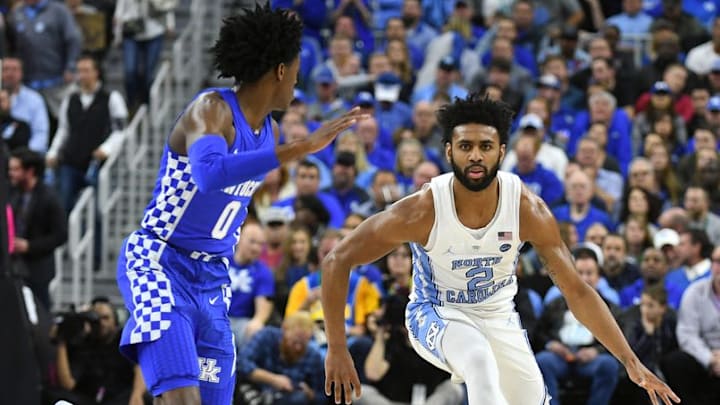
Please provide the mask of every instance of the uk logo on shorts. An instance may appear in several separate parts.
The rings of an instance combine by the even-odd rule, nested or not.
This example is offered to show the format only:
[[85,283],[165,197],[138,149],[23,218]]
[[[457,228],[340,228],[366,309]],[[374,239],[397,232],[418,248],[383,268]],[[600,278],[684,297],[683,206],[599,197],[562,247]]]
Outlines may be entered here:
[[199,380],[214,383],[219,383],[220,381],[218,374],[221,370],[221,367],[216,366],[218,360],[211,358],[198,357],[200,371]]

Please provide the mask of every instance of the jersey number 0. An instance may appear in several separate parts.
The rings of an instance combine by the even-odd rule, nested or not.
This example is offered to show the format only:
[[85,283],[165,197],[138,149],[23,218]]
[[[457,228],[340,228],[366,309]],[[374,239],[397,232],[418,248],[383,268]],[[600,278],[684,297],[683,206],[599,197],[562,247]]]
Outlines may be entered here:
[[224,208],[211,232],[212,238],[219,240],[221,240],[225,238],[242,206],[241,201],[231,201]]

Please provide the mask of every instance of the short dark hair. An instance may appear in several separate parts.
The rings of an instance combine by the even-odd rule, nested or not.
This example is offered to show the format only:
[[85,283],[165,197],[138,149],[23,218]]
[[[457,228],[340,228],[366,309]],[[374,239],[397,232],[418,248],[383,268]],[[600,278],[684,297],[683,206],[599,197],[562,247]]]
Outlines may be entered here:
[[451,143],[453,133],[456,127],[462,125],[470,123],[475,123],[494,127],[497,131],[501,145],[507,144],[511,122],[514,112],[507,104],[501,101],[494,101],[479,93],[471,93],[464,99],[457,98],[450,104],[445,105],[438,110],[437,115],[438,122],[443,131],[443,144]]
[[45,160],[41,154],[39,153],[24,147],[12,151],[11,157],[16,158],[20,160],[21,166],[24,170],[33,169],[34,173],[36,177],[40,178],[44,175],[45,169]]
[[646,285],[641,293],[648,296],[663,306],[667,306],[667,292],[663,283],[658,283],[654,284]]
[[256,5],[254,9],[246,8],[242,14],[235,15],[224,19],[220,32],[219,38],[211,49],[215,59],[214,66],[219,72],[219,77],[233,78],[239,83],[252,83],[257,81],[266,73],[282,63],[288,64],[298,57],[301,47],[301,40],[303,24],[296,14],[289,10],[283,9],[272,10],[267,3],[265,6]]
[[307,159],[302,159],[298,164],[298,168],[302,167],[305,168],[315,169],[318,173],[320,173],[320,169],[318,165],[314,162]]
[[695,228],[691,228],[680,233],[681,234],[689,234],[692,245],[700,244],[701,248],[700,255],[704,258],[709,258],[711,255],[714,247],[709,238],[705,230]]

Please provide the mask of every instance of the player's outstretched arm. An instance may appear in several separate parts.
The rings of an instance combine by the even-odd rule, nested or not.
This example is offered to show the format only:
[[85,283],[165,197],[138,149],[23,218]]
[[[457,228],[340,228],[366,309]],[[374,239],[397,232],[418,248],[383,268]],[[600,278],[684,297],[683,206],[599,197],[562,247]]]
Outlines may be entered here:
[[[306,140],[280,145],[270,148],[229,153],[228,149],[235,139],[235,131],[231,109],[217,93],[207,93],[197,98],[185,111],[171,137],[170,144],[173,150],[179,153],[188,155],[192,169],[192,176],[201,192],[217,190],[236,185],[264,174],[286,162],[291,161],[324,148],[341,132],[347,129],[361,119],[367,118],[355,108],[338,119],[327,122]],[[278,139],[278,127],[273,125],[275,139]]]
[[642,364],[630,347],[607,306],[596,291],[581,279],[575,270],[571,255],[567,247],[561,239],[556,220],[546,205],[540,198],[523,188],[520,212],[520,236],[521,240],[531,243],[539,255],[553,281],[563,293],[569,308],[579,321],[589,329],[593,334],[625,367],[631,380],[648,391],[653,404],[658,405],[660,398],[666,405],[672,405],[671,401],[680,402],[676,394]]
[[327,255],[322,264],[321,298],[328,341],[328,351],[326,359],[326,377],[325,390],[328,395],[334,395],[335,403],[340,404],[343,391],[347,403],[351,402],[353,389],[356,396],[360,395],[360,383],[346,345],[344,312],[348,289],[348,281],[350,270],[357,265],[373,262],[403,243],[413,241],[425,244],[434,220],[432,193],[428,190],[424,190],[400,200],[387,210],[369,217],[347,236]]

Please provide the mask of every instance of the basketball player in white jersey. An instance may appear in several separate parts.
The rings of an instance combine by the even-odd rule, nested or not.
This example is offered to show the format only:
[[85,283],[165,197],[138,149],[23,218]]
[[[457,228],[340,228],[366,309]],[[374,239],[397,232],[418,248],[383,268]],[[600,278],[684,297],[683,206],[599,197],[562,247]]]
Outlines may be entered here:
[[454,171],[434,178],[429,185],[366,220],[338,244],[322,263],[322,300],[329,346],[326,361],[326,391],[339,405],[342,396],[349,404],[353,393],[360,397],[360,384],[346,345],[343,308],[348,287],[349,270],[357,265],[372,262],[404,242],[410,242],[413,250],[413,290],[406,314],[406,323],[413,347],[426,360],[452,374],[454,381],[466,381],[470,405],[539,405],[549,403],[543,379],[512,302],[517,288],[515,267],[521,245],[527,241],[537,250],[554,282],[562,291],[572,312],[625,367],[631,380],[646,389],[654,404],[679,402],[679,398],[640,362],[627,343],[604,302],[576,273],[570,253],[560,237],[556,221],[542,200],[523,186],[517,175],[497,171],[505,154],[512,113],[505,104],[472,95],[441,108],[437,118],[443,129],[446,156]]

